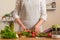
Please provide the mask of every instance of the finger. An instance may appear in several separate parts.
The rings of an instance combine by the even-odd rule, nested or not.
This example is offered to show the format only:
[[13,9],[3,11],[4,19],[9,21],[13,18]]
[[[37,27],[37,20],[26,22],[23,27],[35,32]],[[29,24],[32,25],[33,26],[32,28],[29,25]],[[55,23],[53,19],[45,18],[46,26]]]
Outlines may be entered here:
[[37,36],[39,34],[39,30],[35,30]]

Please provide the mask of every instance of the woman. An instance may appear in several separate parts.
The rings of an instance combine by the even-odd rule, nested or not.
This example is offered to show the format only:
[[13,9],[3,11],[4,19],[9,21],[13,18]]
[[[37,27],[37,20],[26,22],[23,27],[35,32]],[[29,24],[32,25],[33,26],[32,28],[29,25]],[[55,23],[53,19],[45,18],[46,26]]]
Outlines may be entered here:
[[43,32],[42,25],[45,21],[47,17],[46,10],[46,0],[17,0],[16,5],[15,11],[14,11],[13,15],[15,19],[22,29],[25,31],[28,29],[30,30],[30,29],[34,28],[34,30],[36,33]]

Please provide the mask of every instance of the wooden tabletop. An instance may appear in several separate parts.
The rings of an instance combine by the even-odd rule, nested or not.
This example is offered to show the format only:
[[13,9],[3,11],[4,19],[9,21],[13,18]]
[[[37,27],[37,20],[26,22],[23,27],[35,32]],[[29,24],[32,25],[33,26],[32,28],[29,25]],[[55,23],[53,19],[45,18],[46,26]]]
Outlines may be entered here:
[[20,37],[20,40],[60,40],[60,39],[55,39],[51,38],[41,37],[37,38],[39,37],[32,38],[22,37]]
[[1,40],[60,40],[60,39],[59,39],[47,38],[43,37],[37,38],[38,37],[33,38],[23,37],[19,37],[21,38],[13,39],[0,39]]

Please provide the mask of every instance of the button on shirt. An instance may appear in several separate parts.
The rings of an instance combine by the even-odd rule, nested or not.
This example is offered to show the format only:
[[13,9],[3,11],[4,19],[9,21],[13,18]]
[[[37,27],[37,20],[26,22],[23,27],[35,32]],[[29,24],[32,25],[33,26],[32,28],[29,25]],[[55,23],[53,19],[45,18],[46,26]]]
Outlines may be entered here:
[[[19,11],[19,14],[18,12],[15,8],[15,10],[13,14],[14,18],[21,18],[21,20],[26,27],[30,29],[31,28],[38,22],[40,18],[44,19],[45,21],[47,17],[46,10],[46,0],[23,0],[22,3],[22,11]],[[20,1],[21,0],[17,0],[16,6],[17,5],[18,5]]]

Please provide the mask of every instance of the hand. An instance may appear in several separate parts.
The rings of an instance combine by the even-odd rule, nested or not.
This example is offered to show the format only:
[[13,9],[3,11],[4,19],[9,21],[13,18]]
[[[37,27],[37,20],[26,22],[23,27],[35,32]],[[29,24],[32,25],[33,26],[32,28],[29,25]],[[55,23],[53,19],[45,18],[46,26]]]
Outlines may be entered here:
[[23,31],[27,32],[31,32],[31,30],[27,29],[25,28],[27,27],[22,27]]
[[27,28],[24,26],[20,27],[22,28],[22,31],[27,31]]
[[40,29],[38,25],[36,25],[35,28],[36,35],[38,35],[40,31]]
[[31,32],[31,30],[27,29],[26,32]]

